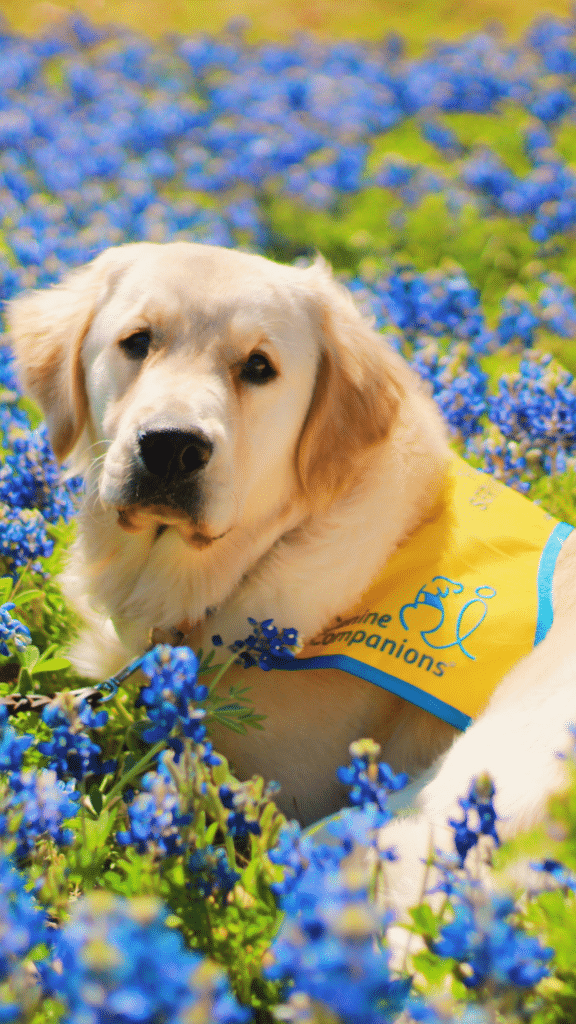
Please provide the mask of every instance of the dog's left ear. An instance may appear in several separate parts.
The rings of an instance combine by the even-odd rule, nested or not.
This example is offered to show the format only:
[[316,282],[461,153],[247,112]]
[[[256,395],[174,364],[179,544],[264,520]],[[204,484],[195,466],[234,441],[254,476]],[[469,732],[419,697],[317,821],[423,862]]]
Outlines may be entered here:
[[321,353],[314,395],[298,446],[297,465],[301,486],[311,500],[330,501],[352,480],[361,463],[361,454],[387,438],[395,418],[408,381],[405,363],[364,320],[347,290],[335,281],[327,264],[320,257],[307,272],[309,285],[309,314],[319,337]]
[[62,282],[47,289],[26,293],[8,302],[7,313],[9,339],[15,355],[17,369],[25,390],[40,406],[44,414],[52,447],[57,458],[62,461],[71,451],[82,434],[87,415],[87,400],[80,355],[82,343],[90,325],[101,295],[105,294],[111,273],[118,264],[117,254],[121,248],[103,253],[89,264],[67,275]]

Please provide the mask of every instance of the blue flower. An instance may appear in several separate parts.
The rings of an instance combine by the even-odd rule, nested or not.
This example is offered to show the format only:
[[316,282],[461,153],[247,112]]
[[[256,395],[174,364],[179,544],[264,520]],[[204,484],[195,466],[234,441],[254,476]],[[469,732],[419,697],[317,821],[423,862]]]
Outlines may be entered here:
[[455,434],[466,440],[480,432],[482,419],[488,410],[487,376],[482,369],[472,346],[462,343],[453,347],[448,354],[443,355],[438,344],[430,341],[426,346],[416,350],[412,365],[422,378],[431,384],[434,396],[444,416]]
[[[389,1024],[401,1010],[411,985],[411,978],[393,979],[388,968],[388,951],[379,941],[388,919],[377,911],[369,900],[367,886],[354,873],[328,867],[319,871],[308,870],[291,894],[285,921],[280,933],[270,949],[275,962],[265,970],[266,976],[292,983],[291,992],[304,994],[323,1005],[350,1024]],[[293,907],[298,896],[297,913]]]
[[37,744],[38,750],[50,759],[50,767],[55,770],[58,778],[66,780],[71,776],[79,781],[90,775],[101,776],[115,771],[116,760],[101,761],[101,749],[90,737],[84,729],[102,728],[109,719],[106,711],[93,712],[84,700],[78,707],[63,694],[59,699],[43,709],[42,718],[52,731],[52,739]]
[[211,845],[203,848],[198,848],[192,852],[187,861],[187,865],[191,880],[187,885],[192,892],[200,894],[203,899],[209,896],[216,898],[223,902],[228,894],[240,879],[241,875],[230,866],[227,853],[223,847],[215,847]]
[[8,802],[7,815],[17,817],[19,822],[16,834],[17,844],[15,855],[17,859],[25,858],[35,847],[38,840],[45,835],[49,835],[57,845],[70,845],[73,840],[73,834],[71,830],[64,827],[64,823],[77,815],[79,808],[80,792],[75,790],[73,779],[66,783],[59,781],[55,771],[47,769],[14,773],[9,777],[12,794]]
[[441,928],[439,938],[432,945],[434,952],[443,957],[449,957],[467,965],[468,971],[461,976],[467,988],[476,988],[489,985],[492,992],[506,990],[512,986],[521,989],[531,987],[549,973],[547,964],[553,955],[552,949],[542,947],[538,939],[522,932],[507,920],[516,909],[513,898],[489,893],[476,881],[453,882],[450,892],[450,901],[453,908],[453,920]]
[[249,617],[248,622],[254,629],[245,639],[237,639],[228,649],[239,654],[238,662],[248,668],[257,664],[263,670],[268,670],[274,665],[274,658],[290,658],[295,656],[292,648],[298,645],[298,634],[295,628],[286,628],[280,631],[274,624],[271,618],[258,623],[255,619]]
[[0,606],[0,654],[6,656],[10,656],[10,650],[8,646],[8,642],[13,643],[17,650],[22,650],[31,643],[31,635],[27,626],[12,617],[10,613],[15,607],[14,603],[10,602]]
[[149,677],[149,685],[141,690],[139,702],[146,707],[151,726],[144,731],[143,738],[149,743],[155,743],[162,739],[169,739],[172,746],[179,747],[177,733],[199,742],[205,738],[206,730],[202,722],[206,712],[196,707],[196,703],[204,701],[208,695],[208,688],[197,682],[198,660],[190,648],[158,645],[147,653],[142,663],[142,671]]
[[10,575],[16,576],[16,571],[31,563],[32,567],[42,572],[38,559],[48,557],[54,552],[54,542],[47,532],[45,520],[39,511],[25,508],[12,513],[7,505],[0,504],[0,558],[4,559],[6,567]]
[[69,1024],[106,1024],[133,1021],[149,1022],[162,1020],[166,1024],[176,1024],[205,1010],[214,1024],[243,1024],[251,1019],[251,1012],[237,1003],[230,992],[224,973],[197,953],[185,949],[181,934],[166,925],[167,913],[154,899],[144,898],[128,901],[100,892],[73,905],[71,917],[57,935],[54,944],[54,959],[62,964],[60,970],[51,974],[52,992],[65,1002]]
[[250,783],[242,784],[238,783],[232,787],[228,784],[219,786],[219,796],[223,806],[230,811],[227,820],[227,827],[230,834],[235,837],[242,838],[250,834],[259,835],[261,831],[257,818],[258,812],[258,805],[254,801]]
[[351,765],[339,767],[336,773],[339,781],[349,788],[349,800],[352,805],[364,808],[368,805],[374,804],[380,813],[376,824],[382,826],[392,818],[387,806],[388,793],[397,791],[404,787],[409,779],[406,773],[394,774],[387,763],[376,761],[381,750],[380,745],[371,740],[357,740],[350,745],[352,760]]
[[[0,932],[0,981],[5,981],[20,961],[26,957],[39,943],[48,943],[49,939],[46,915],[38,906],[31,893],[27,891],[24,878],[4,854],[0,854],[0,918],[2,925]],[[1,1007],[0,1014],[5,1009]]]
[[191,814],[180,814],[180,797],[176,786],[162,758],[157,771],[147,773],[141,781],[141,790],[128,806],[130,830],[118,832],[116,838],[121,845],[135,845],[140,853],[152,850],[163,856],[172,856],[184,851],[182,828],[192,821]]
[[450,129],[447,126],[431,120],[423,121],[421,130],[424,138],[433,145],[442,151],[454,155],[458,155],[462,150],[461,144],[456,134]]
[[539,319],[535,314],[528,302],[508,295],[503,301],[503,313],[497,325],[495,333],[498,344],[505,345],[516,340],[526,347],[533,346],[535,331],[539,324]]
[[[492,838],[497,847],[500,843],[495,824],[498,817],[493,805],[494,787],[488,776],[483,776],[472,781],[467,798],[459,798],[459,803],[464,813],[464,817],[460,822],[450,818],[448,824],[454,829],[454,843],[460,859],[460,867],[463,867],[469,850],[477,845],[480,836],[484,835]],[[471,827],[470,817],[471,813],[476,822],[475,827]]]
[[0,705],[0,771],[19,772],[22,766],[24,752],[34,743],[35,737],[29,734],[19,734],[7,723],[8,713],[6,705]]

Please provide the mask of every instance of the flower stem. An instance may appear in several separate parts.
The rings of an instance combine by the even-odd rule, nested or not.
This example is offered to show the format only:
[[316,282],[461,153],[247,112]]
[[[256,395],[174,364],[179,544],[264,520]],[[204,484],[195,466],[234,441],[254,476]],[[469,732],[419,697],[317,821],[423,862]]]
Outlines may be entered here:
[[121,777],[107,795],[103,802],[102,810],[109,810],[112,805],[120,798],[122,791],[131,780],[140,773],[141,769],[147,765],[165,746],[165,740],[160,740],[137,762]]

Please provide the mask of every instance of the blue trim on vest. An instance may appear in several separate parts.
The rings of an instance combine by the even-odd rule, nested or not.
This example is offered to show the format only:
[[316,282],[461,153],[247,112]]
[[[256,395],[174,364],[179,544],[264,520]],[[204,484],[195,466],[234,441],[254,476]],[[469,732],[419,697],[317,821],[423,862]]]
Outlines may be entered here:
[[573,527],[566,523],[561,522],[556,525],[549,538],[543,550],[539,563],[537,579],[538,605],[537,621],[534,642],[534,646],[538,645],[545,637],[552,624],[553,618],[552,595],[552,579],[558,555],[564,542],[573,530]]
[[336,654],[334,655],[322,655],[303,659],[272,656],[269,660],[270,667],[288,670],[332,668],[340,669],[374,684],[403,698],[442,719],[451,725],[463,731],[471,724],[472,718],[445,702],[407,682],[346,655]]

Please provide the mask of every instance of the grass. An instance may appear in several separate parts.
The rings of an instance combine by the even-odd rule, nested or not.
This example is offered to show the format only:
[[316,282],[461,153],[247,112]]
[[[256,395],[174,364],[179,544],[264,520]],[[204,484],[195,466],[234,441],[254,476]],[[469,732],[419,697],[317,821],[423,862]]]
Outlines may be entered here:
[[345,6],[332,0],[280,0],[273,4],[266,0],[245,0],[241,7],[227,0],[173,0],[168,3],[157,3],[149,0],[82,0],[78,3],[52,3],[47,0],[31,3],[26,0],[0,0],[0,11],[14,28],[27,34],[36,33],[45,27],[56,24],[75,9],[97,24],[116,23],[144,33],[155,39],[168,32],[193,33],[200,31],[219,32],[231,21],[241,17],[250,23],[249,38],[282,40],[296,32],[311,32],[320,36],[350,39],[378,40],[391,31],[398,32],[406,37],[413,52],[419,52],[433,38],[456,39],[469,32],[481,30],[486,24],[501,23],[511,38],[518,38],[536,18],[549,13],[564,17],[569,16],[573,6],[566,0],[549,0],[544,5],[538,0],[526,0],[521,5],[514,0],[470,0],[465,5],[449,0],[358,0]]

